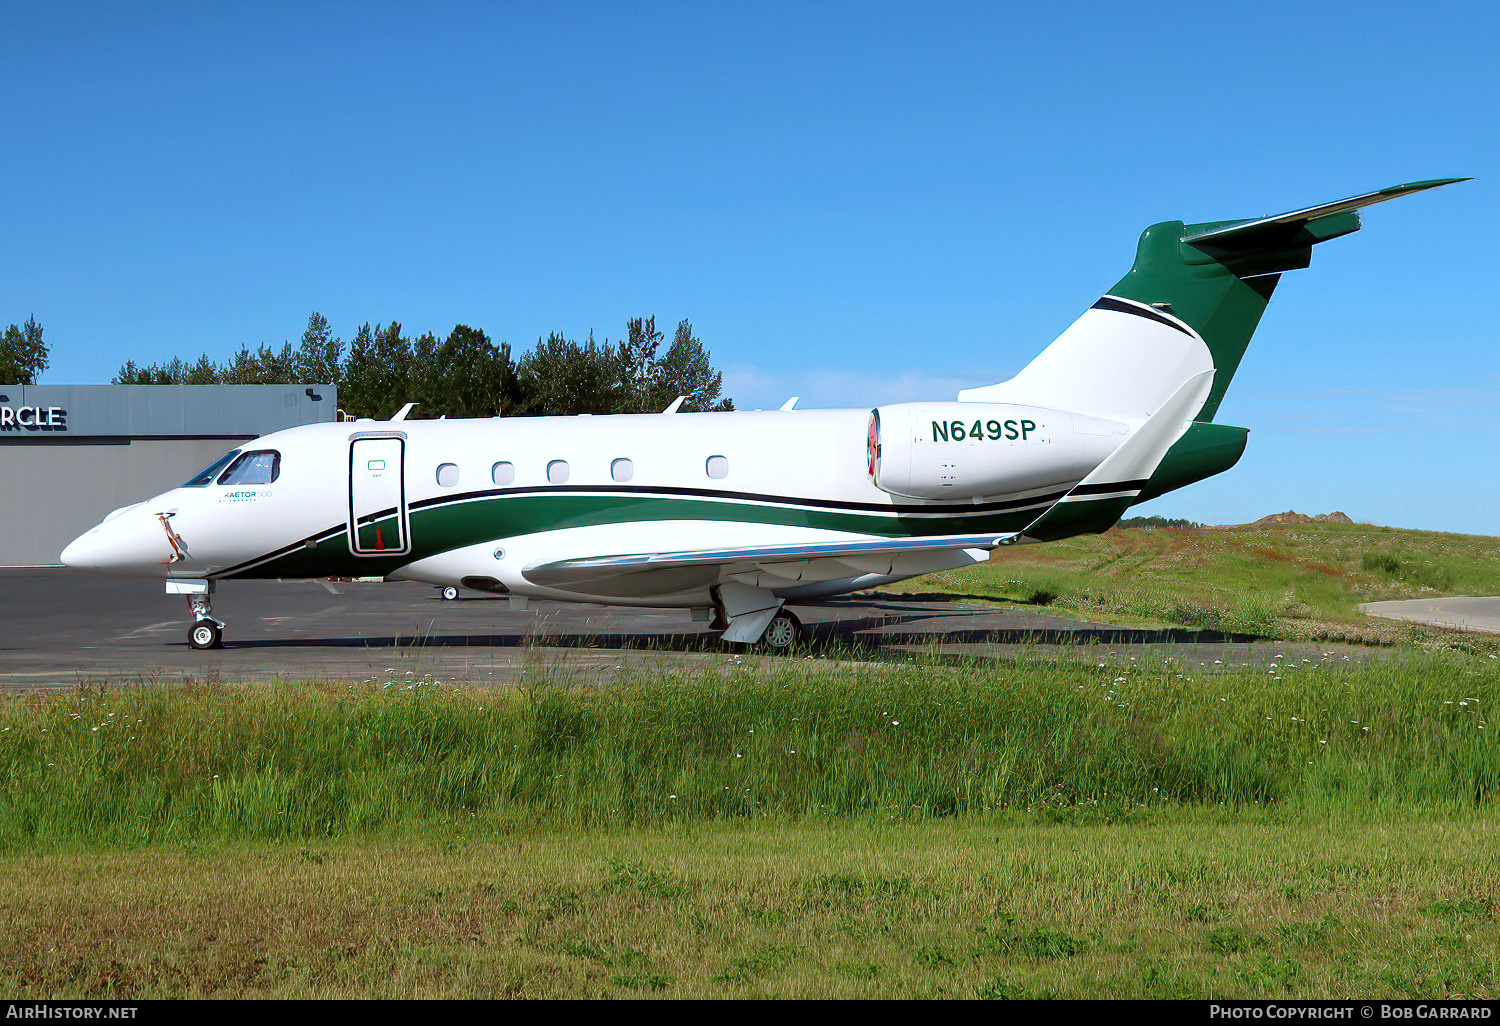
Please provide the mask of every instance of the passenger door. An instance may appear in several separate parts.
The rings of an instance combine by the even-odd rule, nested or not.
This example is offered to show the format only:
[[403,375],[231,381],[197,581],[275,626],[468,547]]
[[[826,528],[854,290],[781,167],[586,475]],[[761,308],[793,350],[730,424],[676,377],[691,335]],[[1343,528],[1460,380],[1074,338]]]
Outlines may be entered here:
[[357,436],[351,441],[349,471],[349,510],[348,533],[350,552],[362,556],[402,555],[410,551],[409,525],[404,483],[404,456],[405,438],[401,435]]

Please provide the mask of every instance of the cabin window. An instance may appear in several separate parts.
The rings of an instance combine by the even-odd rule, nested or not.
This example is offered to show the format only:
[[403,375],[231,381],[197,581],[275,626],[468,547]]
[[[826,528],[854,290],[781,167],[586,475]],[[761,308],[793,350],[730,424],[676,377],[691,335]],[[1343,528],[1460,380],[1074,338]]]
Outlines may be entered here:
[[451,488],[457,486],[459,479],[459,469],[456,464],[446,463],[439,465],[436,472],[436,479],[439,486],[446,488]]
[[628,458],[617,458],[611,462],[611,476],[613,481],[621,483],[632,481],[633,476],[633,462]]
[[250,452],[246,452],[239,456],[218,479],[219,485],[263,485],[273,483],[279,475],[280,453],[271,449]]
[[727,477],[728,469],[727,458],[719,454],[708,458],[706,462],[706,471],[709,478],[719,480]]
[[548,463],[547,468],[547,478],[550,484],[563,484],[567,482],[569,477],[569,464],[563,460],[555,460]]
[[221,471],[231,463],[242,451],[237,449],[224,455],[184,484],[183,487],[202,487],[207,485],[215,479]]
[[515,471],[513,464],[509,462],[496,462],[492,468],[492,482],[498,486],[508,486],[514,483]]

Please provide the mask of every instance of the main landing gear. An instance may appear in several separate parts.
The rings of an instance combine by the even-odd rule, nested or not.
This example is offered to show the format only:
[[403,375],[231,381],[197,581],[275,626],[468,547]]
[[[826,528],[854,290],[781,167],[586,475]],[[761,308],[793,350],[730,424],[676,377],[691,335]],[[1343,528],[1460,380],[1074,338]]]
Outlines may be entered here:
[[212,615],[210,598],[213,590],[214,581],[206,579],[169,579],[166,583],[166,593],[185,595],[194,620],[189,632],[189,644],[191,648],[201,650],[222,648],[225,623]]
[[785,652],[805,636],[805,631],[797,617],[783,606],[783,601],[767,590],[733,582],[727,582],[712,589],[715,628],[722,630],[720,641],[752,645],[759,644],[771,652]]
[[783,608],[770,621],[761,640],[763,646],[772,652],[785,652],[798,642],[805,639],[806,632],[800,621],[793,613]]

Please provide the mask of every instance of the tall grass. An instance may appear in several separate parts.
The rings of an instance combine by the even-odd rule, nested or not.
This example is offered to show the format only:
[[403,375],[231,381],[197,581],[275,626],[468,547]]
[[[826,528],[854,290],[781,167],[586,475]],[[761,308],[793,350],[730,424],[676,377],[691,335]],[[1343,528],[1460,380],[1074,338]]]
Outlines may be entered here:
[[456,689],[423,683],[383,682],[345,687],[305,684],[211,690],[153,687],[29,702],[12,698],[0,707],[0,848],[14,851],[58,844],[116,846],[200,838],[295,838],[368,833],[399,828],[537,822],[591,826],[763,817],[1025,815],[1065,819],[1127,818],[1174,806],[1272,807],[1290,812],[1452,810],[1490,805],[1500,793],[1500,752],[1494,738],[1500,667],[1492,657],[1420,655],[1373,664],[1282,662],[1226,673],[1194,663],[1127,666],[1023,659],[1014,663],[855,665],[777,659],[754,671],[718,663],[695,675],[641,674],[601,686],[534,685],[517,691]]

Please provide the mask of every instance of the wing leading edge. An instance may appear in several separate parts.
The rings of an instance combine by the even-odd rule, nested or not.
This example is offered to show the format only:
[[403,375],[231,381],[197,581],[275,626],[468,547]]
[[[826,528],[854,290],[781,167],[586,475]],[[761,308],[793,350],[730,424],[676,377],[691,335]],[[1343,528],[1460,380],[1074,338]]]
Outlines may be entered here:
[[970,535],[947,535],[900,539],[851,540],[603,556],[558,560],[525,567],[523,575],[536,584],[570,590],[585,590],[619,578],[688,569],[722,567],[738,574],[759,569],[776,575],[776,569],[823,559],[852,562],[851,569],[857,572],[880,572],[870,566],[877,561],[913,554],[970,549],[986,550],[1010,543],[1020,535],[987,533]]

